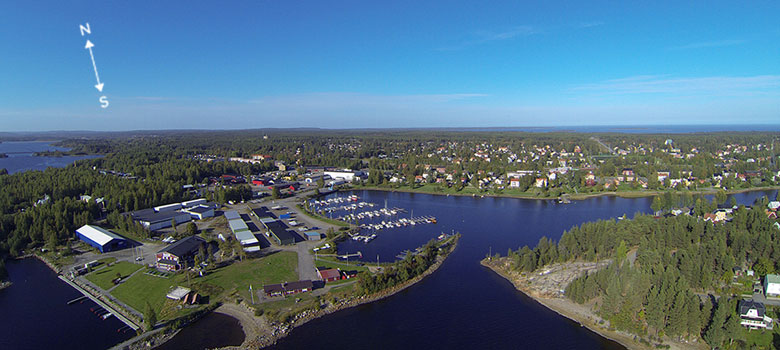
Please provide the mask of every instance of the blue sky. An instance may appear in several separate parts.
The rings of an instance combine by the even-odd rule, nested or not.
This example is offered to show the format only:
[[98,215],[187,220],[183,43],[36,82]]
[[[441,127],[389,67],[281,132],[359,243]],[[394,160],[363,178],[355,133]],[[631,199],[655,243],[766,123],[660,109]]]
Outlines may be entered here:
[[[285,127],[363,128],[368,127],[443,127],[688,124],[778,124],[780,118],[780,2],[688,1],[653,2],[459,1],[103,1],[5,1],[0,4],[0,131],[57,130],[218,129]],[[104,92],[94,89],[96,82],[88,51],[83,48],[87,38],[96,45],[93,49]],[[88,22],[93,33],[82,37],[78,26]],[[102,110],[98,99],[104,94],[111,105]]]

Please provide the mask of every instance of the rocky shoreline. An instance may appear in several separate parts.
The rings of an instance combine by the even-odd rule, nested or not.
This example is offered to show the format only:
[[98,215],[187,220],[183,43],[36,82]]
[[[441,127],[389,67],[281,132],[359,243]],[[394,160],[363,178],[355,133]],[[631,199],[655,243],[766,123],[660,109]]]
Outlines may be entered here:
[[1,282],[0,283],[0,290],[2,290],[6,288],[11,286],[12,284],[12,282],[8,281],[3,281]]
[[[608,262],[604,261],[597,263],[571,263],[583,265],[575,268],[578,272],[571,274],[565,278],[557,280],[563,283],[551,288],[543,283],[534,282],[535,277],[544,278],[552,274],[549,269],[538,274],[534,273],[529,276],[509,269],[503,258],[482,260],[480,264],[506,279],[515,286],[515,288],[544,306],[562,316],[587,328],[603,337],[616,342],[629,349],[646,350],[654,349],[653,345],[647,345],[639,342],[638,337],[630,333],[608,329],[608,322],[594,313],[589,306],[578,304],[564,297],[560,290],[564,289],[571,280],[566,280],[573,276],[606,266]],[[690,350],[706,349],[706,344],[694,343],[664,342],[664,345],[668,345],[669,349]],[[563,266],[568,264],[555,264]],[[549,278],[554,280],[555,276]]]

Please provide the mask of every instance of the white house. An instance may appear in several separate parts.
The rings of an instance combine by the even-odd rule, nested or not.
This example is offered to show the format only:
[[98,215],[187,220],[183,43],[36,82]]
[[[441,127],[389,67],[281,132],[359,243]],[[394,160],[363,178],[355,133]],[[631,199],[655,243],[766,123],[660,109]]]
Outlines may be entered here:
[[764,290],[765,296],[770,297],[776,297],[780,296],[780,276],[773,274],[766,274],[764,281]]

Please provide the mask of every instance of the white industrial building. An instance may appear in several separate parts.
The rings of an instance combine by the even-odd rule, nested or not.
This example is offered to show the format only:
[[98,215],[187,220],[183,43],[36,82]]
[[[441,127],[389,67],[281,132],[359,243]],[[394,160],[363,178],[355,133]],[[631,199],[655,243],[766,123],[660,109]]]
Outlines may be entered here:
[[178,203],[174,203],[136,211],[124,214],[129,216],[149,230],[156,230],[170,227],[175,220],[176,225],[190,221],[193,219],[202,219],[214,216],[214,212],[215,204],[207,202],[206,199],[197,199]]
[[766,297],[780,297],[780,276],[773,274],[766,274],[764,281],[764,291]]
[[183,210],[183,212],[190,214],[193,219],[201,220],[205,218],[212,217],[214,216],[214,209],[203,205],[200,205],[193,207]]
[[349,182],[353,181],[356,177],[358,178],[362,178],[366,176],[364,172],[360,171],[344,170],[339,170],[337,171],[325,171],[322,175],[329,176],[333,179],[340,179]]
[[76,230],[76,234],[78,238],[99,250],[102,253],[122,249],[128,246],[126,239],[112,232],[97,226],[89,225],[85,225]]

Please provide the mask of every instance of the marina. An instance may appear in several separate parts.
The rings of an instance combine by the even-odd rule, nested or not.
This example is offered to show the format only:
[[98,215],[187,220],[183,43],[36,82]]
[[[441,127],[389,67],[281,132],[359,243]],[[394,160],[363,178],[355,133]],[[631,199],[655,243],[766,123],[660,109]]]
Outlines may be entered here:
[[[321,200],[314,200],[309,202],[310,208],[321,215],[329,214],[329,218],[358,225],[360,232],[350,235],[350,240],[365,243],[369,243],[378,237],[377,233],[382,230],[386,230],[411,226],[438,223],[435,216],[422,216],[414,217],[413,213],[408,217],[401,217],[401,215],[407,213],[406,209],[398,207],[388,207],[385,200],[384,207],[373,210],[378,204],[370,201],[361,201],[359,196],[352,194],[347,196],[338,196]],[[333,217],[333,213],[343,211],[353,211],[342,215]],[[368,210],[356,211],[363,208],[368,208]]]

